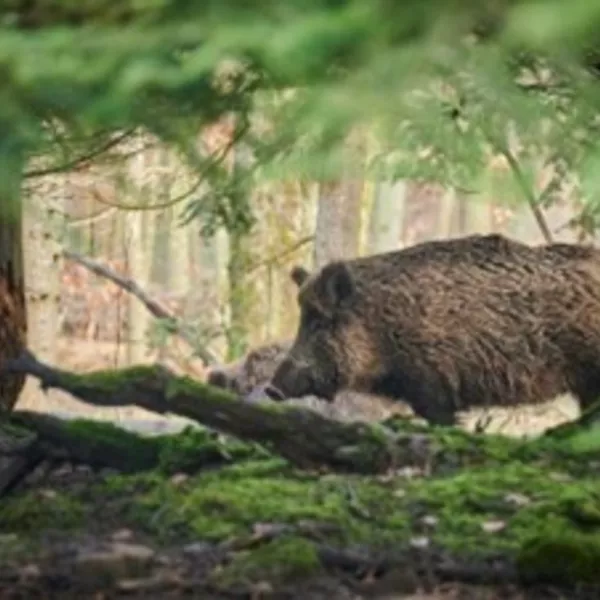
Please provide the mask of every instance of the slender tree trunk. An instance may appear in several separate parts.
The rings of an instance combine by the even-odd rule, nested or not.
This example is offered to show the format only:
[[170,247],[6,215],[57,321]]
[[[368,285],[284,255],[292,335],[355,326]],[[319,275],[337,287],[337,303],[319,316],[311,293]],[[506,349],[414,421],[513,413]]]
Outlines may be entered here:
[[[57,339],[59,335],[60,271],[62,251],[61,216],[64,212],[65,187],[66,179],[64,175],[58,174],[32,182],[22,198],[23,234],[26,244],[24,250],[24,268],[27,283],[25,287],[28,329],[28,347],[37,355],[46,360],[56,362]],[[71,409],[75,401],[59,393],[44,393],[34,381],[29,381],[25,386],[18,407],[38,411],[57,409]]]
[[[249,283],[247,273],[251,261],[250,242],[250,232],[244,230],[240,231],[236,224],[232,223],[229,229],[229,258],[228,265],[230,320],[228,330],[228,360],[234,360],[240,357],[248,349],[249,336],[251,332],[250,322],[255,293],[254,287]],[[232,170],[232,177],[243,179],[241,174],[248,168],[250,160],[250,150],[242,144],[238,144],[234,149],[234,156]],[[237,192],[240,196],[253,193],[245,184],[238,184]]]
[[370,217],[368,245],[368,253],[373,254],[391,251],[399,247],[404,217],[407,188],[406,181],[400,180],[394,183],[386,182],[377,183]]
[[437,237],[442,238],[447,238],[452,237],[455,231],[455,219],[457,210],[457,198],[456,189],[451,188],[446,190],[446,191],[440,199],[440,208],[439,212]]
[[[27,323],[24,286],[21,208],[20,198],[21,175],[23,168],[22,156],[13,150],[0,148],[0,360],[17,356],[26,342]],[[10,411],[16,403],[23,388],[25,379],[24,375],[5,375],[0,380],[0,412]]]
[[360,206],[362,182],[348,178],[342,181],[324,182],[320,183],[320,191],[315,234],[314,253],[314,268],[320,268],[333,260],[353,258],[358,254],[360,223]]
[[[128,227],[128,253],[129,273],[132,278],[143,286],[147,285],[149,269],[145,250],[143,224],[143,211],[132,211],[126,215]],[[147,312],[137,299],[130,297],[129,302],[128,355],[128,364],[135,364],[143,363],[146,355],[146,335],[149,319]]]
[[[132,278],[143,286],[147,285],[150,278],[151,254],[147,252],[148,247],[144,229],[144,211],[134,210],[126,213],[127,233],[127,250],[129,273]],[[128,297],[128,337],[127,352],[129,365],[143,363],[146,357],[146,335],[150,320],[148,313],[136,298]],[[151,193],[149,179],[156,157],[154,150],[140,152],[133,158],[130,175],[132,187],[137,190],[142,190],[146,193]]]
[[[185,300],[190,290],[190,263],[191,257],[190,250],[189,225],[182,226],[178,220],[179,204],[169,209],[172,214],[171,221],[169,263],[169,290]],[[166,194],[167,198],[183,194],[192,184],[192,180],[187,171],[182,172],[178,169],[177,158],[170,152],[164,157],[165,163],[165,173],[175,174],[175,178],[168,187],[171,189],[170,194]]]
[[492,220],[490,203],[486,197],[475,197],[467,206],[467,229],[466,233],[471,234],[487,234],[492,232]]

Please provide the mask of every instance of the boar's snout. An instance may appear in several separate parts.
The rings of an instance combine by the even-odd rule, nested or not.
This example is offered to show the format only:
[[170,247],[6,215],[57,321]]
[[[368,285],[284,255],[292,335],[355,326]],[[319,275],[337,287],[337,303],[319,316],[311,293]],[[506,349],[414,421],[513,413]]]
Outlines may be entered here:
[[317,396],[327,400],[333,400],[333,393],[319,385],[310,366],[298,362],[290,358],[285,358],[280,364],[265,389],[265,393],[273,400],[278,401],[282,401],[293,398],[299,398],[311,395]]

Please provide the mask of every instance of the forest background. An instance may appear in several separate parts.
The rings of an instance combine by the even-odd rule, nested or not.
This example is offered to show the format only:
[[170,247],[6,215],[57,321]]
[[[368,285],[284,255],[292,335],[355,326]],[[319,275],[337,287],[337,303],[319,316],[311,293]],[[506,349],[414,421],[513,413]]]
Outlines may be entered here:
[[[598,87],[595,51],[600,11],[598,2],[572,1],[567,15],[560,2],[330,2],[204,2],[123,2],[117,10],[101,0],[86,3],[39,1],[27,4],[9,3],[3,14],[0,60],[5,77],[0,112],[4,223],[20,213],[29,346],[40,359],[76,371],[159,361],[200,378],[209,364],[237,359],[250,347],[293,335],[297,320],[295,293],[287,273],[297,263],[314,269],[331,260],[400,248],[425,240],[496,231],[530,242],[595,239],[598,208]],[[58,391],[42,394],[36,382],[28,382],[18,407],[120,420],[141,416],[141,409],[93,409]],[[89,261],[135,282],[170,314],[186,323],[186,336],[172,335],[136,296],[91,271]]]

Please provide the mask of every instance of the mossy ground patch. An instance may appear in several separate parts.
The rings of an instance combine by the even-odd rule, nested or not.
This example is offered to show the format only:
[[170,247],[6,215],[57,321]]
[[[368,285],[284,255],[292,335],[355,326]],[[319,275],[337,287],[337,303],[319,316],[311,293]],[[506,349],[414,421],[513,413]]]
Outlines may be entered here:
[[[201,541],[214,543],[248,535],[258,523],[295,524],[308,521],[327,526],[326,542],[337,547],[359,546],[382,550],[409,545],[419,538],[458,554],[502,552],[528,572],[539,573],[547,554],[555,554],[565,578],[600,581],[587,556],[596,556],[600,534],[600,479],[591,465],[596,458],[593,444],[572,443],[571,439],[523,441],[497,436],[475,436],[447,428],[419,429],[407,424],[404,433],[417,432],[435,436],[441,468],[427,477],[392,474],[381,476],[312,473],[293,468],[285,461],[251,445],[219,440],[200,430],[158,440],[165,458],[157,470],[135,475],[98,475],[89,485],[53,490],[51,480],[44,491],[30,488],[3,499],[0,505],[0,530],[30,544],[44,531],[89,531],[91,522],[97,528],[125,527],[140,532],[160,546]],[[220,582],[248,579],[252,572],[291,578],[316,567],[311,540],[291,535],[237,555],[234,561],[219,571]],[[231,453],[231,461],[186,478],[172,478],[171,473],[179,467],[192,464],[196,456],[217,444]],[[582,541],[584,553],[568,551]]]

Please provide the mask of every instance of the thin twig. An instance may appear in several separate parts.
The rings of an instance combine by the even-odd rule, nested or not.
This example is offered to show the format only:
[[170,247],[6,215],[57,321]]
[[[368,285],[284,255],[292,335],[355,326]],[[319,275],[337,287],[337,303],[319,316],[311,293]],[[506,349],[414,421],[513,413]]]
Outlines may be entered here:
[[517,160],[510,150],[506,146],[499,145],[497,148],[507,161],[519,186],[529,205],[535,219],[546,242],[549,244],[553,243],[553,237],[539,204],[540,198],[544,195],[545,189],[539,197],[535,195],[527,181],[525,176]]
[[200,172],[195,182],[184,192],[162,203],[146,204],[128,204],[126,205],[109,201],[93,190],[92,193],[98,202],[121,210],[134,211],[143,211],[160,210],[170,208],[174,206],[187,198],[196,191],[204,181],[207,174],[213,169],[217,167],[226,159],[228,154],[233,147],[241,138],[248,129],[243,127],[227,144]]

